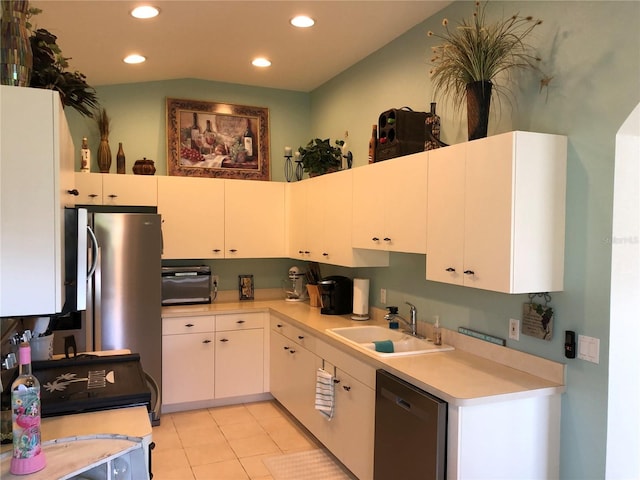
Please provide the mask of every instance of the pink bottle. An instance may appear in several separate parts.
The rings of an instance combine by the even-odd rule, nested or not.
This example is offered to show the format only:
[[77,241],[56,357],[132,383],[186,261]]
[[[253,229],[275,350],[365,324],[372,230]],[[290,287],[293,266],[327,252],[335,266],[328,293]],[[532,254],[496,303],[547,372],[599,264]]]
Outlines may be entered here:
[[10,468],[11,474],[29,474],[43,469],[46,464],[45,456],[41,446],[41,433],[40,426],[41,420],[40,385],[36,377],[31,374],[31,353],[29,343],[21,343],[19,350],[19,375],[13,383],[11,389],[11,394],[13,427],[13,455]]

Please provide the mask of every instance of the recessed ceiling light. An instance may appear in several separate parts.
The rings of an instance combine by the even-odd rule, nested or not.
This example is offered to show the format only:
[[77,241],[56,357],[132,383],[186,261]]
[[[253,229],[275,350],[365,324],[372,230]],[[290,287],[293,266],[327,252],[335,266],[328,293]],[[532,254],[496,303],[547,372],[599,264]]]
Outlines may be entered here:
[[315,24],[315,20],[308,16],[304,15],[298,15],[290,20],[291,25],[301,28],[307,28],[312,26]]
[[136,18],[141,19],[147,19],[155,17],[159,14],[159,9],[155,7],[147,5],[143,5],[135,8],[131,11],[131,15]]
[[133,55],[129,55],[123,59],[124,62],[128,64],[137,64],[142,63],[146,61],[146,57],[143,56],[138,54],[131,54]]
[[253,66],[260,67],[267,67],[271,66],[271,62],[267,59],[263,57],[260,57],[256,58],[251,62]]

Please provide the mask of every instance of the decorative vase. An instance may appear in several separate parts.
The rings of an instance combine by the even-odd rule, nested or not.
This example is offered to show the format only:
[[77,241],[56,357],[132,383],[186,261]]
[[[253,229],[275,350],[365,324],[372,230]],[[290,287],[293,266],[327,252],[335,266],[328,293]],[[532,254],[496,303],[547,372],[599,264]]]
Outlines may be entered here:
[[476,139],[483,138],[487,136],[489,114],[492,85],[491,81],[479,81],[470,83],[466,85],[467,102],[468,132],[468,141]]
[[425,122],[425,138],[424,151],[439,148],[447,145],[440,141],[440,134],[441,122],[440,117],[436,113],[436,103],[431,101],[430,111],[427,115]]
[[126,172],[125,160],[125,155],[123,149],[122,142],[119,142],[119,146],[118,151],[116,157],[117,173],[120,174],[125,174]]
[[0,20],[0,84],[24,87],[29,87],[33,63],[33,56],[28,31],[26,27],[26,20],[29,4],[28,0],[2,0],[2,16]]
[[100,173],[109,173],[112,161],[112,156],[108,142],[108,138],[104,137],[100,140],[99,147],[97,153],[97,161]]

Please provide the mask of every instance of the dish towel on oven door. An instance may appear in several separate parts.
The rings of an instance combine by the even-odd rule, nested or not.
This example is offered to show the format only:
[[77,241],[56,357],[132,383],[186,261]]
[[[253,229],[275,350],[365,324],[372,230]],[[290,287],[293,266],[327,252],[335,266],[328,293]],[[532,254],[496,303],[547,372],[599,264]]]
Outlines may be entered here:
[[321,368],[317,370],[316,383],[315,408],[325,417],[329,420],[331,420],[334,414],[335,401],[334,388],[334,377],[332,375]]

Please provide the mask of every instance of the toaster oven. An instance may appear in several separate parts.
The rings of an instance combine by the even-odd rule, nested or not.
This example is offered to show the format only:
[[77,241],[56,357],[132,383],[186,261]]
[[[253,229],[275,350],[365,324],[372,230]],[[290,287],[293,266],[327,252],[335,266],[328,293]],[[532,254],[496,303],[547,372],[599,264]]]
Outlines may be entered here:
[[162,267],[162,305],[167,306],[171,305],[204,304],[211,303],[212,299],[211,294],[211,270],[209,266],[201,265],[202,266],[174,267]]

